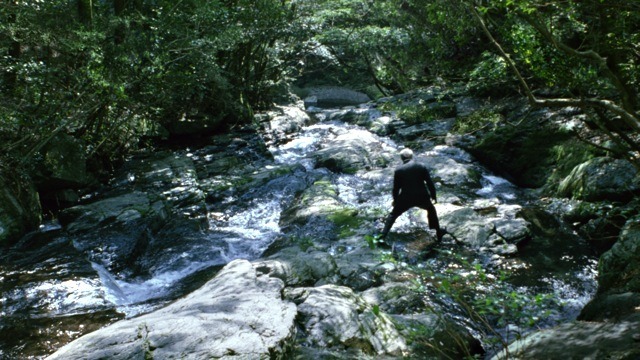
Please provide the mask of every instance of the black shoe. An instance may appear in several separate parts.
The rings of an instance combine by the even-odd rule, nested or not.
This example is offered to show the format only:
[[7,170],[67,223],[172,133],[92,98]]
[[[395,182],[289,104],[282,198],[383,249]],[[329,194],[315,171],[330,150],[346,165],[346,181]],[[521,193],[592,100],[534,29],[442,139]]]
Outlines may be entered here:
[[436,232],[437,237],[437,241],[441,242],[443,237],[446,233],[447,235],[447,232],[446,228],[439,228]]

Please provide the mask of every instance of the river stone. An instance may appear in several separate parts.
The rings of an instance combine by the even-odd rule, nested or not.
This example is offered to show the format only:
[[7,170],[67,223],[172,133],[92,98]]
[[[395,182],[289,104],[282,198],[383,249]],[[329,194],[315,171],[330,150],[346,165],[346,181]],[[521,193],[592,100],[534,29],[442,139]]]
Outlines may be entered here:
[[388,282],[378,287],[374,287],[367,290],[362,293],[362,297],[370,304],[374,306],[379,306],[379,309],[389,314],[410,314],[414,312],[419,312],[424,306],[424,302],[423,295],[416,291],[414,283],[404,282]]
[[455,122],[455,118],[427,121],[417,124],[401,128],[396,130],[396,134],[404,140],[414,140],[426,135],[431,136],[438,136],[444,138],[451,129]]
[[307,335],[307,343],[313,346],[322,347],[332,347],[341,345],[347,348],[356,348],[368,354],[390,354],[399,355],[407,349],[404,339],[398,332],[389,316],[375,309],[350,288],[336,285],[325,285],[320,287],[287,289],[285,296],[298,304],[299,322]]
[[315,104],[330,103],[347,105],[364,103],[370,101],[369,96],[361,92],[342,87],[328,86],[319,86],[317,87],[310,87],[304,90],[308,91],[308,98],[313,98]]
[[280,137],[299,131],[304,126],[309,124],[311,119],[308,114],[304,111],[302,102],[291,106],[276,106],[275,110],[268,112],[268,130],[274,137]]
[[380,285],[382,276],[388,271],[385,264],[380,258],[379,254],[372,251],[368,246],[364,246],[364,241],[360,236],[350,237],[350,240],[354,240],[361,244],[360,246],[349,246],[354,248],[347,252],[342,253],[335,255],[335,260],[338,270],[338,278],[334,280],[357,291],[363,291],[374,286]]
[[173,208],[175,213],[186,214],[193,217],[202,216],[206,213],[205,196],[203,191],[198,188],[198,175],[193,161],[188,154],[178,153],[161,153],[153,156],[139,158],[127,164],[118,177],[118,181],[127,182],[135,188],[153,194],[159,194],[164,201]]
[[470,163],[460,162],[450,156],[435,150],[427,152],[424,155],[420,154],[415,155],[416,161],[421,162],[431,170],[431,177],[436,182],[440,182],[444,185],[449,185],[455,188],[480,188],[480,176],[476,166]]
[[318,217],[326,217],[339,211],[344,211],[347,207],[340,199],[338,195],[336,186],[332,184],[330,178],[324,178],[315,182],[309,187],[302,192],[292,206],[284,210],[281,216],[280,223],[283,226],[294,224],[306,224],[311,218]]
[[311,250],[307,252],[301,250],[299,246],[292,246],[280,250],[274,255],[266,259],[257,261],[254,264],[257,270],[276,278],[283,280],[287,286],[312,285],[321,279],[328,277],[334,274],[336,269],[336,265],[331,255],[324,251],[319,251]]
[[380,141],[376,136],[365,130],[353,130],[339,135],[334,139],[323,145],[323,148],[312,155],[316,161],[316,167],[325,167],[334,172],[351,174],[355,173],[359,170],[368,169],[376,167],[385,167],[393,161],[396,151],[391,147]]
[[483,358],[479,356],[484,354],[484,350],[479,340],[475,339],[468,329],[436,313],[423,312],[417,314],[391,315],[398,326],[402,335],[412,339],[411,347],[415,349],[412,354],[418,354],[423,355],[419,358],[432,359],[460,359],[475,358],[468,355],[478,355],[478,358]]
[[284,285],[281,280],[258,274],[250,262],[243,260],[235,260],[224,267],[216,277],[194,292],[164,308],[136,318],[124,320],[84,336],[63,347],[47,359],[51,360],[96,359],[170,359],[283,359],[295,338],[296,330],[295,326],[296,306],[280,298]]
[[558,195],[589,201],[612,200],[620,200],[631,199],[634,195],[640,191],[640,177],[636,168],[629,161],[605,157],[601,157],[592,159],[575,167],[572,171],[560,184],[558,188]]
[[459,207],[459,208],[444,214],[440,218],[441,226],[446,227],[448,232],[452,234],[458,241],[465,243],[473,247],[479,248],[487,245],[490,236],[495,230],[494,224],[488,219],[478,215],[474,209],[469,207]]
[[144,218],[148,220],[156,218],[156,222],[163,221],[167,216],[165,205],[160,201],[153,202],[148,193],[136,191],[112,197],[84,205],[79,205],[66,209],[59,214],[60,223],[71,233],[94,231],[97,227],[102,225],[125,224]]

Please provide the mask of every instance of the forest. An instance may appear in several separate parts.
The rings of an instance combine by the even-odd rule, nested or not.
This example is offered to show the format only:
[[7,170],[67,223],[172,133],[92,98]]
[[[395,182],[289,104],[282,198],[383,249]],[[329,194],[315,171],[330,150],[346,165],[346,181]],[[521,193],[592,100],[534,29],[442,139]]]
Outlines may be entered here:
[[590,124],[610,138],[611,149],[637,165],[638,143],[638,77],[640,4],[632,1],[432,1],[428,0],[358,1],[341,0],[325,1],[208,1],[81,0],[75,1],[6,1],[1,8],[0,37],[2,79],[0,132],[3,164],[37,165],[39,150],[58,133],[68,134],[82,142],[88,162],[103,167],[121,158],[184,119],[211,124],[210,129],[223,131],[237,124],[251,122],[253,112],[267,107],[294,86],[318,82],[346,85],[377,97],[401,93],[432,84],[464,84],[467,91],[497,96],[517,92],[537,106],[575,106],[587,109]]
[[[118,326],[134,328],[143,358],[171,357],[170,338],[183,354],[198,354],[173,333],[152,336],[152,326],[135,324],[137,316],[174,326],[156,310],[165,305],[176,323],[188,327],[203,320],[177,310],[184,302],[205,303],[206,291],[232,297],[244,289],[252,293],[237,305],[277,312],[284,327],[299,329],[265,351],[272,358],[387,358],[479,359],[525,359],[527,353],[562,360],[568,343],[579,357],[632,359],[638,356],[640,225],[640,1],[616,0],[4,0],[0,6],[0,283],[0,358],[33,359],[48,356],[81,335],[116,324],[105,337],[118,337]],[[373,235],[387,208],[396,150],[406,145],[432,167],[438,187],[438,212],[450,231],[442,248],[419,260],[410,247],[429,237],[415,218],[400,220],[392,235],[401,246],[400,254],[382,248]],[[326,110],[311,107],[300,110],[314,89],[347,89],[371,100],[368,106]],[[325,302],[333,313],[357,311],[353,327],[316,335],[315,318]],[[68,354],[113,350],[81,342]],[[226,352],[211,357],[237,356],[237,344],[227,344]],[[520,358],[516,341],[533,332]],[[535,330],[556,328],[547,340]],[[282,325],[270,320],[251,329]],[[281,282],[267,285],[262,272]],[[587,350],[574,339],[589,338]],[[408,314],[423,316],[422,322],[408,319]],[[324,123],[325,118],[351,124]],[[542,267],[529,270],[529,261]]]

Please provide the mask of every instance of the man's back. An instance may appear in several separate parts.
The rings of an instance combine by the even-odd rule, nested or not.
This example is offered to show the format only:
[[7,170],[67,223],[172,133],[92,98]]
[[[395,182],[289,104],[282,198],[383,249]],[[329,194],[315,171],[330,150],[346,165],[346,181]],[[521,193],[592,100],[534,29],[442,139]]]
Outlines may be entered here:
[[[414,161],[410,161],[397,168],[394,174],[394,187],[393,191],[394,199],[398,199],[400,201],[417,201],[430,197],[429,191],[433,192],[431,197],[435,199],[435,190],[428,171],[424,165]],[[428,192],[425,183],[429,188]]]

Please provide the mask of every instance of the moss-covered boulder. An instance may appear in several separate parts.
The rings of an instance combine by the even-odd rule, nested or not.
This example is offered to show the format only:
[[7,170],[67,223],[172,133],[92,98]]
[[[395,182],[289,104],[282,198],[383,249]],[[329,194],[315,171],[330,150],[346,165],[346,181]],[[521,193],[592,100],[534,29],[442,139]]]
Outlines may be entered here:
[[337,188],[328,177],[315,182],[300,194],[294,204],[283,212],[280,222],[283,226],[294,224],[305,224],[312,218],[321,218],[328,219],[336,213],[343,213],[348,210],[354,217],[357,212],[355,209],[351,209],[341,201],[338,195]]
[[635,217],[627,222],[624,227],[617,243],[607,252],[601,256],[599,263],[599,292],[615,291],[616,292],[633,292],[640,293],[640,217]]
[[575,167],[571,172],[560,184],[558,188],[558,195],[568,197],[589,201],[614,200],[620,200],[629,199],[635,194],[640,193],[640,176],[637,169],[630,163],[624,160],[607,157],[599,157],[589,160]]

